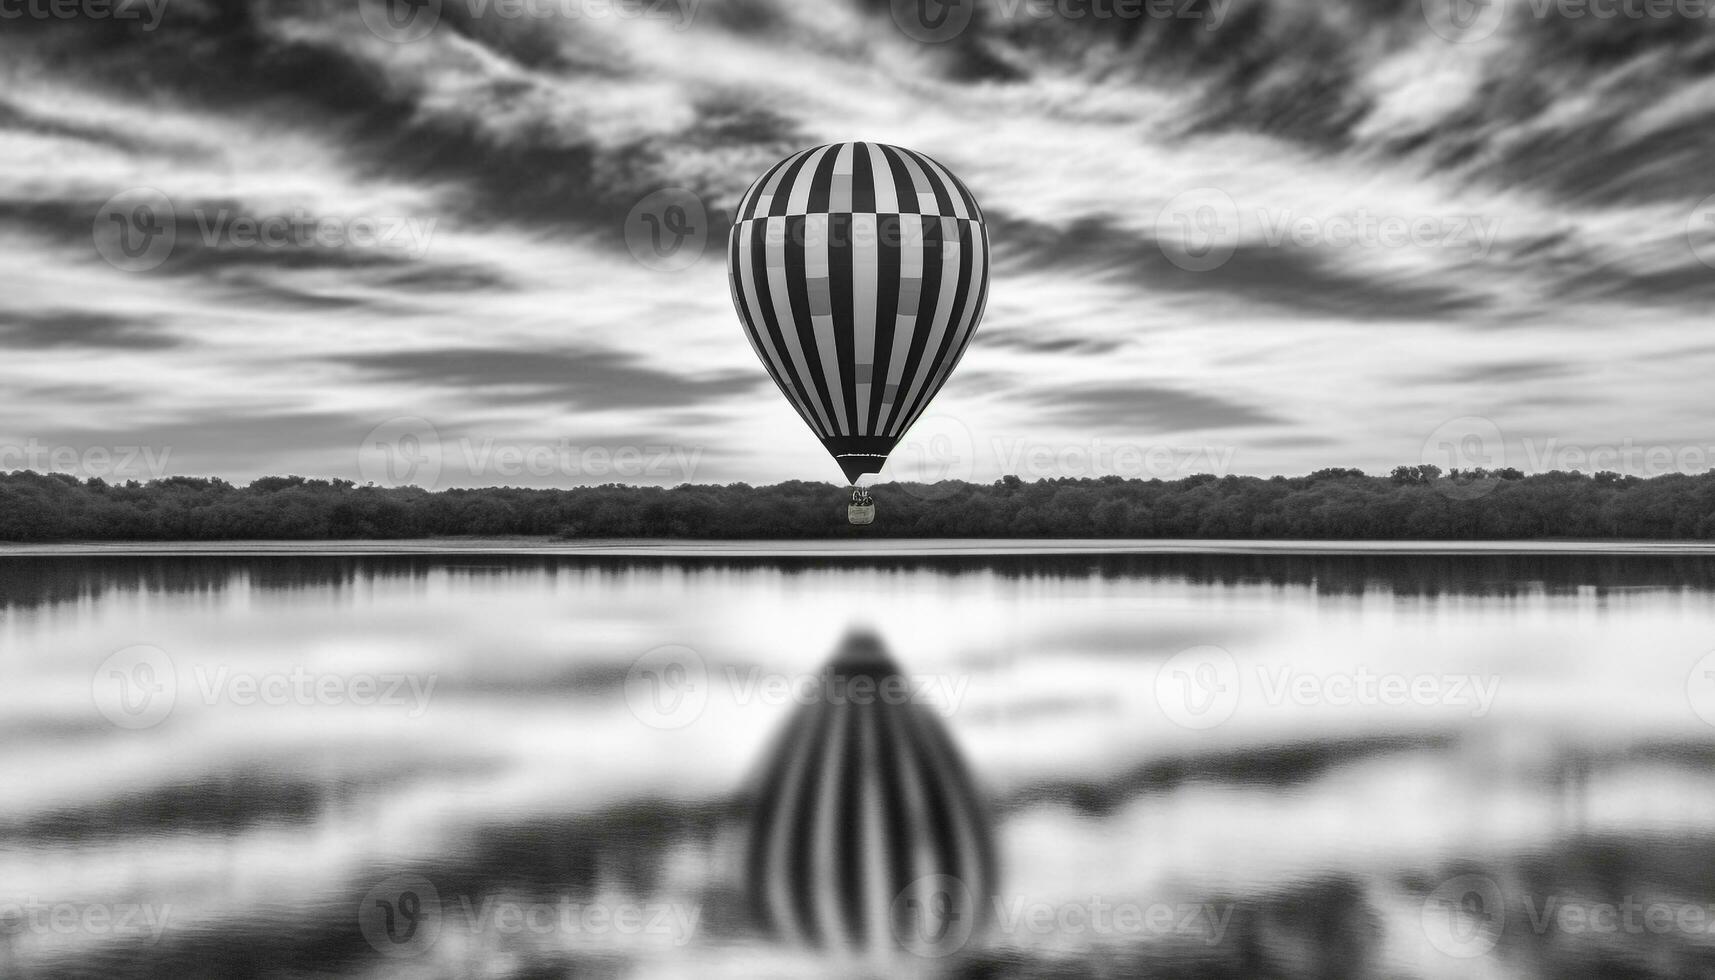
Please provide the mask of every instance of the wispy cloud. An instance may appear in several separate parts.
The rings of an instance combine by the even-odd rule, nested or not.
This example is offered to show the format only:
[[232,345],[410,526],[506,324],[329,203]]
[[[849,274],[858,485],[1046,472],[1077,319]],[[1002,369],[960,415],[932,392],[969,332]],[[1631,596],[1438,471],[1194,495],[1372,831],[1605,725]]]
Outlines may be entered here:
[[40,312],[7,312],[0,315],[0,343],[13,350],[34,350],[91,348],[131,350],[154,350],[177,346],[178,340],[155,329],[152,324],[139,318],[65,310]]

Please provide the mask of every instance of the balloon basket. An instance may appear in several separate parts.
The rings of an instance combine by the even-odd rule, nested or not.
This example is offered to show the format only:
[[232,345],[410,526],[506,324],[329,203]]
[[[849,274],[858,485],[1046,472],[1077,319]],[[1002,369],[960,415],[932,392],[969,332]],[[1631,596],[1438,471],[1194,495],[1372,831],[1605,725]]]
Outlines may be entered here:
[[875,518],[875,508],[873,500],[867,491],[854,487],[848,507],[848,523],[854,526],[864,526],[872,524]]

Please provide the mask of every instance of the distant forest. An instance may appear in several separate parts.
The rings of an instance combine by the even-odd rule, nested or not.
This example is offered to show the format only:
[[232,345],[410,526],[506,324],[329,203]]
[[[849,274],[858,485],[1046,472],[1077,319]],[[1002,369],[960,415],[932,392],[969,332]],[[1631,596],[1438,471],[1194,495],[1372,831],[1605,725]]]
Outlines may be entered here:
[[1172,481],[1117,478],[1021,480],[1011,476],[992,483],[882,484],[873,488],[879,517],[874,525],[855,529],[846,522],[844,488],[818,483],[696,485],[662,488],[609,485],[567,489],[451,489],[387,488],[290,476],[262,478],[242,487],[218,479],[179,477],[123,484],[27,471],[0,474],[0,542],[394,538],[528,535],[579,539],[614,538],[782,539],[880,537],[1342,539],[1438,540],[1568,538],[1621,539],[1715,539],[1715,473],[1638,478],[1610,473],[1555,472],[1526,476],[1514,470],[1444,474],[1434,466],[1401,467],[1383,477],[1334,468],[1299,477],[1194,476]]

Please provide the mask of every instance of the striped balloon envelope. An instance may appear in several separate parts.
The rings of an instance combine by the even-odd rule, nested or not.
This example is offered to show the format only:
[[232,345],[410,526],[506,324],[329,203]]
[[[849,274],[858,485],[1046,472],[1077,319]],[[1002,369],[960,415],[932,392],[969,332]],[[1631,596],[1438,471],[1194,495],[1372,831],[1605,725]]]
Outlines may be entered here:
[[930,706],[910,696],[911,686],[873,634],[852,633],[822,673],[820,697],[801,704],[764,762],[749,833],[746,874],[752,906],[763,931],[782,941],[872,963],[896,963],[948,957],[970,946],[988,921],[996,884],[994,849],[989,813],[948,733]]
[[741,196],[729,241],[729,270],[734,302],[752,346],[784,394],[854,484],[864,474],[878,472],[902,436],[923,413],[969,345],[986,304],[990,246],[982,213],[967,188],[940,163],[916,151],[877,143],[846,142],[799,151],[768,170]]

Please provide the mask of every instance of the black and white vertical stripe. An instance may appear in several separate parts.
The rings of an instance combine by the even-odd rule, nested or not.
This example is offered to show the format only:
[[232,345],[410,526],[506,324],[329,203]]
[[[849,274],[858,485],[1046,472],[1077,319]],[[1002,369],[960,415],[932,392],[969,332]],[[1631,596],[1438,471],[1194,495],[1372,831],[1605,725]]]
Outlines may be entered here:
[[[785,941],[884,960],[903,952],[943,955],[963,946],[984,923],[995,888],[994,849],[988,814],[948,733],[927,706],[919,703],[832,697],[800,707],[764,767],[751,830],[746,872],[753,905],[763,930]],[[853,635],[827,669],[831,692],[861,675],[877,684],[900,673],[872,636]]]
[[[849,472],[872,472],[928,405],[968,347],[986,304],[990,248],[981,210],[970,193],[943,165],[916,151],[875,143],[847,142],[801,151],[775,165],[748,189],[739,202],[729,243],[729,270],[735,305],[753,348],[799,414]],[[874,457],[871,464],[842,457]]]

